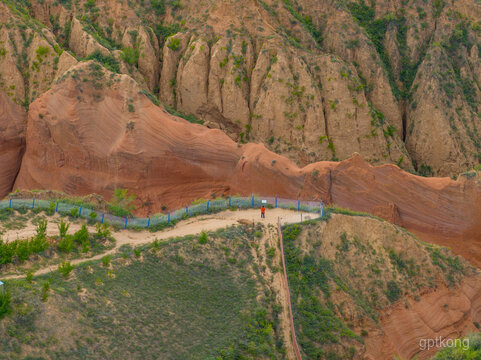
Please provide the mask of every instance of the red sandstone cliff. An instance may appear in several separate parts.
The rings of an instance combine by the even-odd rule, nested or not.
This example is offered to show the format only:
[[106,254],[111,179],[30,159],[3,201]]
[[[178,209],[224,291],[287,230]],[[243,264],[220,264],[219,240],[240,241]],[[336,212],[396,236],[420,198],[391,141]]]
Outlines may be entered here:
[[25,136],[26,114],[20,106],[15,104],[2,92],[0,92],[0,197],[4,197],[11,189],[17,175],[20,165],[25,146]]
[[[205,128],[171,116],[152,103],[126,75],[110,75],[91,62],[78,65],[56,85],[32,104],[29,111],[27,131],[27,147],[15,188],[39,188],[65,191],[70,194],[82,195],[95,192],[110,198],[114,187],[130,188],[142,202],[153,204],[149,211],[159,211],[162,205],[174,208],[201,197],[208,197],[212,194],[247,194],[254,193],[306,199],[320,199],[355,210],[371,212],[401,224],[424,238],[452,245],[452,240],[464,240],[475,246],[481,238],[480,222],[481,208],[480,202],[481,186],[479,174],[471,177],[462,176],[456,181],[446,178],[425,178],[406,173],[394,165],[372,166],[357,155],[343,162],[320,162],[301,168],[287,159],[269,151],[261,144],[238,145],[220,131]],[[463,245],[457,251],[468,258],[472,249]],[[102,82],[107,83],[101,91],[97,88]]]

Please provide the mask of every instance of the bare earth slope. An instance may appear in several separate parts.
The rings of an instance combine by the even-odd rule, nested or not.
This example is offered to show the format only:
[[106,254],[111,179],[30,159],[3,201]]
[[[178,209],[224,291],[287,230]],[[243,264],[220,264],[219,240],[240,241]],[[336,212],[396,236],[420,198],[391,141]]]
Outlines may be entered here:
[[25,138],[26,114],[22,108],[14,103],[1,92],[0,93],[0,181],[0,197],[3,197],[9,193],[11,189],[19,170],[21,161],[25,148]]

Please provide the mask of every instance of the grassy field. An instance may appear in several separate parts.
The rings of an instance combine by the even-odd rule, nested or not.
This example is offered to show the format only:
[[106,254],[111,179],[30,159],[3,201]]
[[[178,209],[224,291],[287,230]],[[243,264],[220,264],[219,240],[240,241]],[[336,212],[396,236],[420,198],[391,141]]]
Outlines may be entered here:
[[274,296],[259,278],[251,256],[255,240],[255,229],[240,226],[217,231],[201,238],[191,236],[164,243],[156,243],[136,249],[123,247],[121,252],[109,261],[84,264],[74,269],[67,278],[58,272],[36,278],[30,282],[26,280],[6,281],[6,289],[11,295],[11,312],[0,321],[0,359],[67,359],[118,359],[122,358],[163,359],[195,359],[282,358],[282,343],[275,331],[277,321],[273,304]]

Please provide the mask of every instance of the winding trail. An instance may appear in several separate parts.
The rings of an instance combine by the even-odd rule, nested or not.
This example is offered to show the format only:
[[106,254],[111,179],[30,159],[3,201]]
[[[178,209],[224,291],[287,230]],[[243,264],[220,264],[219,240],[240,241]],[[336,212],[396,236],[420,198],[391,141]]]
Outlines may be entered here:
[[[121,246],[126,245],[136,246],[152,242],[156,240],[164,240],[175,237],[182,237],[188,235],[195,235],[205,231],[213,231],[241,223],[247,223],[260,222],[266,225],[271,224],[276,226],[279,217],[281,224],[301,222],[301,212],[277,208],[275,209],[267,209],[265,219],[260,218],[259,209],[252,209],[233,211],[229,210],[214,214],[202,215],[181,221],[173,227],[159,232],[124,230],[112,232],[112,236],[116,239],[116,244],[114,248],[101,254],[86,258],[71,260],[72,266],[91,261],[98,260],[107,255],[115,253]],[[34,236],[36,227],[30,223],[26,227],[20,230],[10,230],[3,233],[2,237],[4,241],[12,241],[16,239],[22,239]],[[47,236],[53,236],[58,234],[58,230],[56,222],[50,220],[58,220],[58,216],[48,219]],[[57,271],[57,263],[40,269],[35,272],[35,276],[42,275],[50,272]],[[4,280],[24,278],[27,274],[16,274],[3,277],[0,274],[0,279]],[[82,223],[71,223],[69,233],[75,232],[81,227]],[[306,220],[317,217],[319,214],[307,213],[303,213],[303,219]],[[95,231],[94,227],[89,227],[89,231]]]

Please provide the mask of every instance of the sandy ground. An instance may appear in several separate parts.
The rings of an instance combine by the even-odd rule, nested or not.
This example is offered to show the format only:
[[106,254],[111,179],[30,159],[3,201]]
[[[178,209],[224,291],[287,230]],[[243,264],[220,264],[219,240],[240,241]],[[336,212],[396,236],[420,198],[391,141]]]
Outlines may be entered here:
[[[266,209],[266,219],[260,219],[260,211],[257,209],[253,209],[234,211],[225,211],[217,214],[203,215],[187,219],[176,224],[176,226],[159,232],[141,231],[123,230],[112,232],[112,236],[116,239],[116,244],[115,248],[98,255],[85,259],[76,259],[71,261],[72,266],[78,264],[89,261],[97,260],[106,255],[115,253],[122,245],[128,245],[135,246],[159,240],[198,234],[203,231],[211,231],[241,223],[260,222],[266,224],[271,224],[276,225],[279,217],[282,224],[300,222],[301,218],[301,213],[289,210],[277,208],[278,209]],[[29,222],[26,227],[20,230],[10,230],[3,233],[2,237],[4,241],[12,241],[16,239],[24,239],[35,235],[36,226]],[[58,235],[57,223],[59,220],[58,216],[48,219],[47,235],[52,236]],[[57,270],[57,265],[52,265],[35,271],[35,275],[41,275]],[[73,233],[81,227],[81,223],[71,223],[68,233]],[[302,213],[303,220],[307,220],[319,216],[316,214]],[[1,278],[5,280],[11,279],[21,278],[26,275],[12,275]],[[91,232],[95,231],[95,227],[88,227]]]

